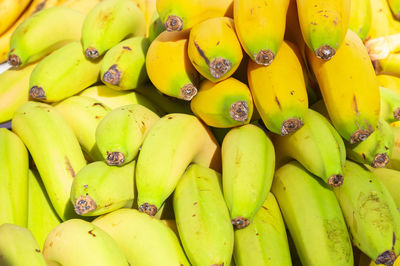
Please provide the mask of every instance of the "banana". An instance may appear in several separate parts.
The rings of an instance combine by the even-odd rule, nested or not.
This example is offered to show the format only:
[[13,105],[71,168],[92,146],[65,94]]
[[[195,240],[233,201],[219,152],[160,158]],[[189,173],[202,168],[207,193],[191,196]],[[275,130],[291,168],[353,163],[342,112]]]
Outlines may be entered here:
[[380,113],[380,117],[386,121],[386,122],[391,123],[400,120],[400,95],[390,89],[380,86],[381,108]]
[[400,54],[396,53],[390,53],[387,58],[375,60],[373,62],[376,74],[386,74],[395,75],[399,76],[400,74],[399,67],[400,69]]
[[[155,0],[144,0],[144,12],[143,12],[146,24],[147,29],[146,33],[146,37],[149,37],[149,32],[150,24],[152,23],[155,13],[158,17],[158,14],[156,4],[157,1]],[[150,41],[151,43],[151,40]]]
[[43,250],[43,254],[46,260],[49,265],[99,265],[110,266],[129,265],[123,253],[111,236],[92,223],[78,219],[72,219],[62,223],[53,229],[49,234],[46,239]]
[[55,109],[61,114],[73,131],[81,146],[83,151],[89,155],[92,160],[102,160],[103,158],[101,153],[96,143],[96,137],[95,135],[97,127],[102,119],[111,111],[111,109],[95,99],[83,96],[72,96],[54,105]]
[[187,29],[189,29],[207,19],[226,16],[228,17],[232,17],[233,7],[233,0],[193,0],[189,1],[183,0],[157,0],[156,4],[157,10],[161,19],[162,23],[167,31],[181,31]]
[[396,126],[394,127],[392,127],[392,129],[394,136],[394,144],[393,148],[392,155],[389,162],[386,166],[388,168],[396,170],[400,170],[400,127]]
[[63,6],[69,7],[78,11],[86,15],[99,3],[103,0],[67,0],[65,1],[64,1],[60,4]]
[[177,222],[173,219],[161,219],[160,221],[164,224],[168,226],[176,235],[179,239],[179,235],[176,223]]
[[229,128],[246,124],[250,122],[253,112],[253,99],[249,89],[246,84],[243,83],[232,77],[231,77],[217,83],[214,83],[208,80],[204,80],[200,85],[198,93],[192,100],[190,104],[192,112],[209,126],[221,128]]
[[128,208],[132,207],[133,201],[135,199],[134,182],[134,178],[135,160],[121,167],[107,165],[104,161],[97,161],[87,165],[78,172],[72,184],[71,191],[71,201],[74,206],[75,211],[78,215],[89,216],[96,216],[114,211],[120,208],[126,207]]
[[267,66],[272,63],[282,43],[284,37],[286,22],[286,14],[290,0],[256,0],[252,1],[244,0],[235,0],[233,5],[234,9],[234,16],[235,28],[242,47],[252,60],[258,64]]
[[70,42],[80,40],[82,26],[85,16],[81,13],[71,8],[59,6],[46,9],[36,13],[20,24],[11,36],[9,57],[8,61],[10,65],[18,67],[42,58],[61,47]]
[[[274,60],[274,63],[267,67],[259,65],[250,60],[248,67],[248,74],[249,86],[257,109],[268,130],[277,134],[284,135],[291,134],[302,127],[307,113],[308,103],[307,93],[302,68],[296,47],[290,42],[284,41],[281,46]],[[287,78],[288,71],[290,71],[291,77]]]
[[135,36],[144,36],[146,32],[146,26],[144,16],[138,7],[130,0],[104,0],[99,3],[89,12],[84,21],[82,29],[82,42],[85,55],[88,59],[95,59],[103,55],[108,50],[119,43],[124,39]]
[[11,0],[3,0],[0,4],[0,34],[1,34],[7,31],[7,29],[11,27],[18,18],[23,12],[27,6],[31,3],[32,0],[23,0],[19,1]]
[[148,26],[148,30],[147,37],[151,43],[165,30],[165,28],[161,21],[161,20],[157,12],[155,12],[149,25]]
[[277,200],[287,227],[294,241],[296,249],[301,261],[302,265],[353,265],[353,260],[352,247],[349,235],[342,212],[333,192],[327,185],[304,169],[298,162],[292,161],[279,168],[276,172],[272,186],[272,191]]
[[32,233],[29,229],[18,225],[8,223],[0,225],[0,265],[5,266],[27,265],[34,266],[45,266],[47,265],[43,256],[41,252],[38,244]]
[[132,161],[138,153],[141,145],[151,129],[158,121],[160,117],[145,107],[138,104],[123,106],[113,110],[105,116],[103,120],[99,124],[95,132],[95,137],[97,146],[101,154],[103,160],[105,160],[108,165],[123,165]]
[[362,166],[350,161],[346,161],[344,168],[344,175],[348,177],[341,187],[333,189],[341,208],[350,232],[352,236],[352,242],[356,246],[364,253],[374,260],[376,264],[392,265],[400,251],[400,214],[397,210],[394,202],[389,193],[375,176],[369,170]]
[[345,38],[349,23],[350,11],[351,5],[350,0],[337,0],[333,1],[317,0],[309,0],[305,1],[301,0],[296,0],[298,10],[299,22],[303,38],[308,47],[310,48],[316,57],[325,60],[330,60],[335,55]]
[[38,63],[31,75],[29,85],[30,89],[29,94],[32,99],[48,102],[56,102],[69,97],[79,92],[93,84],[98,80],[100,71],[101,61],[94,62],[86,59],[82,51],[82,47],[80,42],[71,42],[51,54]]
[[2,204],[0,215],[0,224],[9,223],[27,227],[28,205],[28,152],[20,138],[14,133],[5,128],[0,128],[0,197]]
[[187,52],[191,62],[198,72],[204,77],[213,82],[221,81],[231,76],[238,68],[243,57],[241,45],[236,35],[234,23],[233,19],[226,17],[220,17],[218,18],[211,18],[196,25],[191,29],[189,39]]
[[120,209],[95,219],[92,223],[108,233],[116,242],[127,258],[129,265],[161,265],[170,266],[181,265],[185,266],[190,265],[186,258],[178,239],[174,232],[159,220],[149,216],[134,209]]
[[308,49],[307,56],[319,83],[323,98],[329,114],[332,123],[341,136],[352,144],[365,140],[373,131],[377,124],[379,118],[380,108],[380,95],[378,83],[370,60],[367,51],[360,38],[353,31],[348,30],[344,43],[337,52],[334,58],[327,62],[318,58]]
[[400,209],[400,194],[398,193],[400,186],[400,171],[386,168],[374,168],[366,166],[368,167],[368,168],[384,186],[387,189],[395,203],[397,208]]
[[29,101],[20,107],[12,118],[12,129],[21,139],[28,149],[36,165],[52,204],[57,213],[62,220],[68,219],[74,216],[73,207],[69,199],[70,190],[73,179],[78,171],[86,165],[84,157],[78,141],[72,130],[64,119],[61,114],[56,111],[54,107],[44,103]]
[[369,0],[370,2],[372,13],[371,24],[367,39],[371,38],[371,39],[384,36],[393,34],[398,33],[399,29],[399,23],[393,19],[393,17],[387,0]]
[[148,76],[152,83],[158,90],[166,95],[189,101],[197,94],[197,87],[200,77],[196,70],[192,65],[187,54],[189,33],[188,31],[180,32],[172,32],[164,31],[151,43],[146,56],[146,68]]
[[174,190],[180,178],[189,164],[194,163],[220,171],[221,167],[220,148],[212,134],[206,126],[200,122],[198,118],[192,115],[175,113],[164,116],[152,127],[144,141],[137,160],[136,175],[136,182],[138,193],[138,202],[139,210],[153,216],[155,215],[162,204]]
[[393,91],[397,94],[400,95],[400,77],[392,75],[382,74],[376,76],[379,84],[379,86],[384,87]]
[[279,265],[292,265],[288,242],[285,226],[280,209],[274,195],[272,193],[268,193],[268,195],[262,206],[256,214],[252,223],[247,227],[243,229],[235,231],[234,257],[237,266],[245,266],[264,265],[268,266]]
[[400,1],[398,0],[388,0],[388,3],[391,10],[394,16],[397,20],[400,20]]
[[223,193],[229,210],[232,223],[238,229],[246,227],[250,224],[256,214],[266,199],[271,186],[275,167],[275,150],[271,141],[261,128],[251,124],[232,129],[225,135],[222,145],[221,151],[222,161]]
[[128,90],[133,89],[147,81],[148,77],[146,72],[145,61],[146,55],[150,42],[145,37],[133,37],[121,42],[106,52],[101,64],[101,71],[100,75],[103,82],[112,89],[121,90]]
[[351,0],[351,6],[350,11],[349,24],[348,28],[356,33],[362,40],[366,40],[371,25],[372,17],[372,13],[370,0]]
[[234,240],[234,234],[232,226],[230,222],[229,212],[222,194],[221,181],[221,174],[211,169],[195,164],[191,164],[187,169],[181,178],[174,193],[173,203],[177,226],[180,238],[185,251],[192,265],[230,265],[233,250]]

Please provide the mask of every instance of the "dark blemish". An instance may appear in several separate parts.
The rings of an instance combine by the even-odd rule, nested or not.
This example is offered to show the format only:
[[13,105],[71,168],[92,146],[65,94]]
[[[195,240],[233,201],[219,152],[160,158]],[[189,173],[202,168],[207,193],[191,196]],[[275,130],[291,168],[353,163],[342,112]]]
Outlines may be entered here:
[[194,44],[197,50],[200,55],[205,61],[208,66],[210,62],[209,60],[206,56],[204,52],[195,41]]
[[97,102],[92,105],[93,107],[98,105],[99,106],[103,107],[105,110],[105,106],[101,103]]
[[168,117],[168,119],[173,119],[173,117]]
[[68,157],[65,156],[65,162],[67,166],[66,170],[69,171],[72,177],[75,177],[75,172]]
[[130,51],[133,50],[131,48],[127,46],[123,46],[122,48]]
[[395,232],[393,232],[392,245],[392,250],[394,250],[395,243],[396,241],[396,237]]
[[387,150],[390,149],[386,146],[384,147],[386,151]]
[[254,10],[254,8],[251,8],[250,11],[251,14],[253,14]]
[[225,25],[231,29],[232,29],[232,27],[229,23],[225,23]]
[[193,204],[194,206],[197,205],[197,202],[194,202]]
[[192,217],[195,217],[196,215],[197,214],[193,214]]
[[53,241],[51,241],[49,245],[51,248],[53,245]]
[[355,111],[358,116],[359,114],[358,105],[357,104],[357,100],[355,95],[353,95],[353,102],[354,106],[353,106]]
[[97,116],[96,114],[95,119],[100,119],[101,117],[102,116]]
[[112,205],[114,203],[109,203],[104,206],[106,208]]
[[267,210],[269,209],[264,206],[262,206],[263,209]]
[[88,187],[87,183],[85,186],[84,184],[84,188],[88,188]]
[[286,187],[283,187],[283,190],[286,190]]
[[39,253],[41,252],[40,249],[35,249],[36,252]]
[[220,43],[220,42],[219,40],[216,44],[217,47]]
[[93,232],[94,229],[91,230],[87,232],[94,237],[96,237],[96,233],[95,235]]
[[275,96],[275,100],[278,105],[279,109],[283,110],[282,109],[281,104],[280,103],[277,97],[278,96]]
[[372,180],[369,180],[370,183],[372,183]]
[[31,14],[33,14],[43,9],[47,1],[48,0],[44,0],[44,1],[37,5],[34,12]]
[[294,93],[294,91],[291,91],[290,94],[293,95]]
[[366,157],[364,153],[362,153],[362,156],[365,161]]
[[133,113],[133,111],[132,110],[128,110],[128,112]]
[[309,24],[316,25],[318,24],[316,22],[312,22]]

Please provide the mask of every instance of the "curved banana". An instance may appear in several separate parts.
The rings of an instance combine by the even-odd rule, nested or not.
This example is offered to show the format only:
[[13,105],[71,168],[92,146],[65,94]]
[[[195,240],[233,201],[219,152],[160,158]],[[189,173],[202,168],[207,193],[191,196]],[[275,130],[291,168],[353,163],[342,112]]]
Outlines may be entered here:
[[103,55],[108,50],[119,43],[124,39],[135,36],[144,36],[146,32],[146,25],[144,16],[139,8],[130,0],[103,0],[96,5],[88,14],[85,19],[82,28],[82,42],[85,55],[88,59],[95,59]]
[[149,38],[150,42],[152,41],[149,37],[149,32],[150,26],[153,21],[154,17],[159,15],[158,14],[156,4],[157,1],[155,0],[144,0],[144,12],[143,12],[146,24],[147,31],[146,32],[146,37]]
[[369,0],[370,2],[372,13],[371,24],[370,29],[368,33],[368,38],[372,38],[371,39],[388,35],[394,34],[399,32],[399,22],[395,21],[393,17],[387,0]]
[[176,222],[180,238],[185,251],[192,265],[230,265],[233,250],[234,240],[234,232],[230,221],[229,212],[222,193],[221,182],[221,174],[211,169],[195,164],[193,164],[188,167],[178,183],[174,193],[173,204]]
[[144,141],[137,160],[136,175],[136,183],[138,191],[138,202],[139,210],[148,214],[154,216],[164,201],[170,196],[188,165],[192,162],[205,167],[209,167],[219,172],[221,168],[220,148],[212,134],[206,126],[196,117],[192,115],[174,113],[162,117],[150,130]]
[[186,258],[178,239],[174,232],[166,225],[158,219],[149,216],[134,209],[120,209],[95,219],[92,223],[100,228],[110,235],[116,242],[125,255],[130,265],[159,265],[172,266],[181,265],[186,266],[190,265]]
[[395,125],[392,129],[394,136],[394,144],[392,153],[389,163],[385,166],[388,168],[396,170],[400,170],[400,127],[396,126]]
[[351,6],[350,11],[349,24],[348,28],[353,31],[364,41],[367,37],[371,25],[372,17],[372,13],[370,0],[351,0]]
[[152,43],[165,29],[164,25],[163,25],[159,16],[157,12],[155,12],[148,26],[148,32],[146,36],[149,40]]
[[237,37],[233,19],[226,17],[220,17],[216,18],[211,18],[196,25],[191,29],[189,39],[187,52],[191,62],[198,72],[204,77],[213,82],[221,81],[231,76],[238,68],[243,57],[241,45]]
[[400,171],[387,168],[375,168],[367,166],[368,168],[384,186],[387,189],[395,203],[397,208],[400,209],[400,195],[398,192],[398,190],[400,186]]
[[138,104],[123,106],[113,110],[105,116],[103,120],[99,124],[96,129],[95,134],[96,143],[103,160],[105,160],[108,165],[123,165],[132,161],[136,157],[143,142],[151,129],[158,121],[160,117],[145,107]]
[[82,13],[86,15],[99,3],[103,0],[66,0],[61,3],[62,7],[63,6],[69,7]]
[[28,149],[33,159],[43,181],[52,204],[57,213],[62,220],[68,219],[74,216],[73,207],[69,199],[70,190],[73,179],[78,171],[86,165],[86,163],[79,143],[72,130],[62,116],[55,108],[47,104],[29,101],[20,107],[15,114],[12,120],[12,129],[21,139]]
[[400,20],[400,1],[398,0],[388,0],[388,3],[391,10],[394,16],[397,20]]
[[391,123],[400,120],[400,95],[390,89],[380,86],[380,93],[381,103],[380,118],[384,119],[387,123]]
[[376,74],[384,74],[395,75],[399,76],[400,74],[400,69],[399,71],[400,65],[400,54],[396,53],[390,53],[387,58],[375,60],[373,62]]
[[400,77],[392,75],[384,74],[380,74],[376,76],[379,84],[379,86],[384,87],[393,91],[398,95],[400,95]]
[[33,1],[31,0],[23,0],[19,1],[11,0],[3,0],[0,4],[0,34],[1,34],[7,31],[7,29],[11,27],[29,4]]
[[353,265],[352,245],[340,207],[333,192],[327,185],[304,169],[298,162],[293,161],[284,165],[276,171],[272,187],[272,191],[278,202],[287,227],[293,240],[302,265]]
[[204,80],[200,85],[198,93],[192,100],[190,104],[192,112],[209,126],[221,128],[229,128],[246,124],[248,124],[251,120],[253,112],[253,98],[247,85],[232,77],[231,77],[217,83],[214,83],[208,80]]

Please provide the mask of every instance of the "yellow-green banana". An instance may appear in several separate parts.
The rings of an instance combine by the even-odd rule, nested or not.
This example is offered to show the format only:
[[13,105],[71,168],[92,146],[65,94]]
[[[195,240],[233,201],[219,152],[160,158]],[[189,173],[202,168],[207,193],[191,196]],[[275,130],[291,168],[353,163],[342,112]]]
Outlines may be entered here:
[[386,122],[391,123],[400,120],[400,95],[398,94],[394,91],[390,89],[380,86],[380,93],[381,103],[380,118],[384,119]]
[[389,162],[386,166],[388,168],[396,170],[400,170],[400,127],[396,126],[395,125],[392,129],[394,136],[394,144],[393,148],[392,155]]
[[136,175],[136,181],[138,192],[138,202],[139,210],[153,216],[155,215],[162,204],[174,190],[180,178],[187,167],[191,162],[220,171],[221,167],[220,148],[212,134],[206,126],[196,117],[192,115],[174,113],[162,117],[150,130],[144,141],[137,160]]
[[225,199],[229,210],[233,225],[240,229],[248,226],[266,199],[271,186],[275,167],[275,150],[271,141],[262,129],[254,125],[250,124],[235,128],[229,131],[224,138],[221,149],[222,163],[223,190]]
[[21,139],[28,149],[33,159],[42,179],[53,206],[60,218],[63,220],[70,218],[74,215],[73,206],[70,202],[69,197],[72,181],[78,171],[86,165],[86,163],[79,143],[72,130],[64,119],[61,114],[56,111],[54,107],[44,103],[29,101],[20,107],[15,114],[12,120],[12,129]]
[[130,265],[157,265],[174,266],[179,265],[186,266],[190,265],[186,258],[178,239],[174,232],[166,225],[158,219],[149,216],[134,209],[120,209],[108,214],[101,216],[93,221],[92,223],[108,233],[116,242],[125,255]]
[[349,29],[355,32],[363,41],[367,38],[369,30],[371,25],[372,17],[371,5],[370,0],[351,0],[351,4],[349,22]]
[[377,79],[380,87],[381,86],[384,87],[393,91],[400,95],[400,77],[392,75],[384,74],[379,74],[381,75],[377,75]]
[[399,76],[400,74],[400,54],[398,53],[390,53],[386,58],[382,59],[374,60],[373,62],[376,74],[387,74]]
[[181,178],[174,193],[173,203],[177,226],[180,238],[185,251],[192,265],[230,265],[233,250],[234,240],[234,232],[230,221],[229,212],[222,193],[221,182],[221,174],[211,169],[195,164],[191,164],[187,169]]
[[387,168],[375,168],[369,167],[367,166],[370,171],[374,174],[385,187],[387,189],[395,203],[397,208],[400,209],[400,195],[398,192],[400,188],[400,171]]
[[124,39],[135,36],[144,36],[146,32],[146,25],[143,13],[132,0],[103,0],[96,5],[88,14],[85,19],[82,28],[82,41],[84,53],[88,59],[95,59],[103,55],[107,51]]
[[96,143],[103,159],[109,165],[122,165],[131,162],[136,157],[143,142],[151,129],[157,122],[160,119],[159,116],[150,110],[143,106],[138,104],[123,106],[113,110],[105,116],[103,120],[98,125],[95,133]]
[[398,0],[388,0],[388,3],[391,10],[394,16],[397,20],[400,20],[400,1]]
[[165,29],[164,25],[163,25],[159,16],[157,12],[155,12],[150,23],[150,25],[148,25],[148,38],[150,42],[153,42]]

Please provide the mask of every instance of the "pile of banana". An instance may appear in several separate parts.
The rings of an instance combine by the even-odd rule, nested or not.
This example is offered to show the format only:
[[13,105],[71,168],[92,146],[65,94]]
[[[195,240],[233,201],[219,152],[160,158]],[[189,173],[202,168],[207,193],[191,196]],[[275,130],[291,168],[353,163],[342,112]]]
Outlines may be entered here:
[[22,266],[51,265],[117,265],[220,265],[319,265],[400,266],[400,84],[400,0],[19,0],[0,0],[0,61],[7,70],[0,74],[0,123],[9,123],[0,130],[0,265]]

